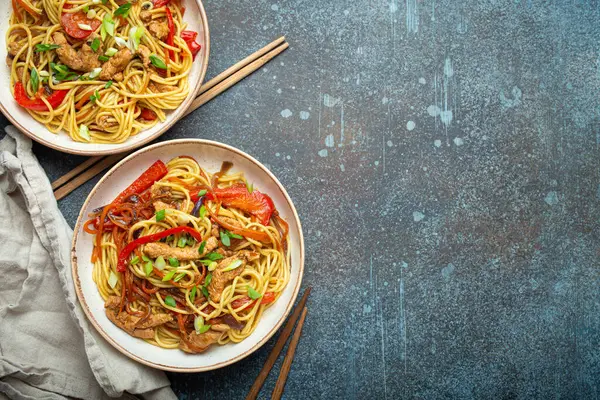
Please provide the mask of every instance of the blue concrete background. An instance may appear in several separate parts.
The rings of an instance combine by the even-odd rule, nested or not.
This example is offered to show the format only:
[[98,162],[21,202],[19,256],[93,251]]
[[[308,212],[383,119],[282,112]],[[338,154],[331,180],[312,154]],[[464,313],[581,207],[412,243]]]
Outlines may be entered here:
[[[259,71],[174,126],[161,140],[189,137],[214,139],[240,148],[266,163],[288,189],[303,220],[307,244],[305,284],[313,287],[305,329],[286,388],[286,399],[500,398],[504,399],[597,398],[600,393],[600,294],[598,290],[600,216],[600,100],[600,1],[542,0],[464,1],[451,0],[359,1],[312,0],[284,1],[206,1],[213,43],[208,78],[285,33],[291,48]],[[274,340],[238,364],[210,373],[186,375],[170,374],[174,389],[182,399],[244,398],[273,345]],[[52,180],[65,173],[84,159],[35,146],[35,151]],[[74,224],[78,211],[97,178],[58,203],[70,224]],[[261,392],[261,398],[269,398],[280,363]]]

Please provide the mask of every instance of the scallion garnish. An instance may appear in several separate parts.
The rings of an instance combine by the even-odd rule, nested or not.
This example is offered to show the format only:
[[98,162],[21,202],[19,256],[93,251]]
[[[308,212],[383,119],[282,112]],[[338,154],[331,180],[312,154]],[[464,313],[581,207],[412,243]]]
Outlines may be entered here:
[[110,287],[114,289],[116,286],[118,282],[118,277],[111,269],[110,274],[108,279],[108,283]]
[[113,14],[115,16],[122,16],[123,18],[127,18],[128,15],[131,8],[132,4],[128,2],[118,7]]
[[205,279],[204,286],[207,287],[208,287],[212,280],[212,275],[210,272],[206,277]]
[[100,39],[96,37],[92,42],[90,46],[93,51],[96,52],[99,48],[101,44],[101,43]]
[[191,303],[194,303],[195,297],[196,297],[197,287],[195,286],[191,289],[189,297]]
[[39,89],[39,75],[37,70],[35,67],[31,69],[31,71],[30,78],[33,91],[37,93],[37,92]]
[[54,44],[36,44],[35,49],[38,52],[50,51],[51,50],[60,48],[61,46]]
[[248,287],[248,298],[249,296],[252,300],[256,300],[263,296],[253,288],[249,286]]
[[212,252],[207,255],[207,256],[210,261],[215,261],[224,258],[224,256],[220,254],[215,252]]
[[169,295],[165,297],[164,302],[167,305],[171,307],[175,307],[177,306],[176,302],[173,297]]
[[130,263],[131,265],[135,265],[135,264],[139,263],[140,260],[138,256],[134,256],[131,260]]
[[230,242],[230,238],[225,231],[220,231],[220,238],[223,245],[229,247],[231,243]]
[[205,217],[206,213],[206,207],[203,205],[202,205],[199,211],[199,218],[202,219]]
[[185,247],[187,243],[187,237],[185,236],[181,236],[178,241],[177,245],[181,248]]
[[169,271],[162,279],[162,281],[167,282],[165,281],[170,281],[172,279],[176,272],[176,270],[171,270],[173,271]]
[[152,64],[153,65],[157,68],[162,69],[167,69],[167,67],[164,61],[159,57],[155,55],[150,55],[150,57],[149,57]]
[[162,270],[166,267],[166,263],[163,257],[161,256],[159,256],[155,261],[155,265],[157,269]]
[[172,267],[176,268],[179,267],[180,264],[177,258],[172,257],[170,258],[169,259],[169,263]]
[[104,89],[107,89],[111,87],[113,83],[113,81],[111,80],[107,82],[104,87],[106,88]]
[[165,219],[166,211],[167,210],[163,209],[158,211],[157,211],[155,215],[155,219],[158,223],[159,222]]
[[206,244],[206,241],[202,241],[198,250],[199,255],[200,254],[203,254]]
[[148,261],[144,266],[144,268],[146,276],[150,276],[153,270],[153,265],[151,261]]
[[222,270],[222,272],[226,272],[231,271],[238,268],[243,264],[242,260],[237,259],[232,262]]

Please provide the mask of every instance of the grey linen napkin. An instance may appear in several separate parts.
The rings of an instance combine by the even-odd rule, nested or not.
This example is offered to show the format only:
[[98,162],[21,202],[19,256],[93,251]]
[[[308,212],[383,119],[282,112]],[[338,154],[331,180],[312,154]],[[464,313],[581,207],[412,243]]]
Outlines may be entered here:
[[61,399],[66,398],[99,399],[111,397],[130,397],[125,391],[150,399],[176,399],[165,373],[134,362],[111,347],[88,322],[76,298],[69,259],[72,231],[59,211],[48,179],[31,150],[31,141],[13,127],[7,127],[7,134],[0,142],[0,396],[14,399]]

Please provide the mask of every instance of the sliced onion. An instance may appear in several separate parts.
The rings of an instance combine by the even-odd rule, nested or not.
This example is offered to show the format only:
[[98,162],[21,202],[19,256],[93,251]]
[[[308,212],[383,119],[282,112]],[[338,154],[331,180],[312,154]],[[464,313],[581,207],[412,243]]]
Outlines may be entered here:
[[155,264],[154,264],[157,269],[162,270],[166,267],[166,263],[163,257],[161,256],[160,256],[155,260]]
[[108,283],[110,287],[114,289],[115,288],[117,284],[119,279],[117,275],[111,270],[108,280]]

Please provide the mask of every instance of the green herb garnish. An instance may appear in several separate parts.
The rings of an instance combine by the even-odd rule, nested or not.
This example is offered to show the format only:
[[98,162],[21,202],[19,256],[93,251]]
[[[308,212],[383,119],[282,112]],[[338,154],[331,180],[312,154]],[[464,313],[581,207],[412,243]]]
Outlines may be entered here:
[[176,302],[173,297],[169,295],[165,297],[164,302],[167,305],[171,307],[175,307],[177,306]]
[[108,61],[110,58],[104,55],[100,55],[98,58],[99,61],[104,62]]
[[232,262],[226,267],[222,270],[222,272],[226,272],[231,271],[240,267],[243,263],[241,260],[237,259]]
[[206,213],[206,207],[203,205],[202,205],[199,211],[199,218],[202,219],[205,217]]
[[229,247],[231,243],[230,242],[230,238],[225,231],[220,231],[220,238],[223,245]]
[[123,18],[127,18],[128,15],[132,5],[131,3],[126,3],[117,8],[113,14],[115,16],[122,16]]
[[190,301],[190,302],[194,303],[195,297],[196,297],[197,287],[195,286],[191,289],[189,297]]
[[158,211],[157,211],[155,215],[155,219],[158,223],[159,222],[165,219],[166,211],[167,210],[163,209]]
[[164,61],[159,57],[155,55],[150,55],[150,57],[149,57],[152,64],[153,65],[157,68],[162,69],[167,69],[167,67]]
[[206,241],[202,241],[198,250],[199,255],[200,254],[203,254],[206,244]]
[[169,263],[172,267],[176,268],[179,267],[180,264],[177,258],[172,257],[170,258],[169,259]]
[[169,272],[162,278],[162,281],[167,282],[165,281],[170,281],[172,279],[176,272],[176,270],[173,270]]
[[208,290],[205,286],[201,286],[200,289],[202,293],[207,299],[209,298],[209,294]]
[[249,286],[248,287],[248,295],[252,300],[256,300],[263,296],[253,288]]
[[145,255],[142,255],[142,260],[146,262],[151,261],[150,258]]
[[131,265],[135,265],[135,264],[139,263],[140,260],[138,256],[134,256],[131,260],[130,263]]
[[238,239],[242,239],[244,238],[240,235],[232,233],[228,231],[227,232],[228,236],[232,238]]
[[111,87],[113,83],[113,81],[111,80],[107,82],[104,87],[106,88],[104,89],[107,89]]
[[37,92],[39,89],[39,75],[37,70],[35,67],[31,69],[31,75],[30,73],[31,78],[30,78],[33,91],[37,93]]
[[36,44],[35,49],[38,52],[50,51],[51,50],[60,48],[61,46],[54,44]]
[[206,286],[207,288],[212,280],[212,274],[210,273],[206,276],[204,284],[205,288]]
[[224,256],[220,254],[215,252],[212,252],[207,255],[207,256],[210,261],[215,261],[224,258]]
[[144,268],[146,276],[150,276],[153,270],[153,265],[150,261],[145,264]]
[[101,44],[101,43],[100,39],[96,37],[92,42],[90,46],[93,51],[96,52],[99,48]]
[[180,274],[173,279],[174,282],[178,282],[180,280],[187,274],[184,273],[182,273]]
[[186,246],[187,242],[188,241],[186,236],[181,236],[178,241],[177,246],[178,244],[178,247],[182,248]]

